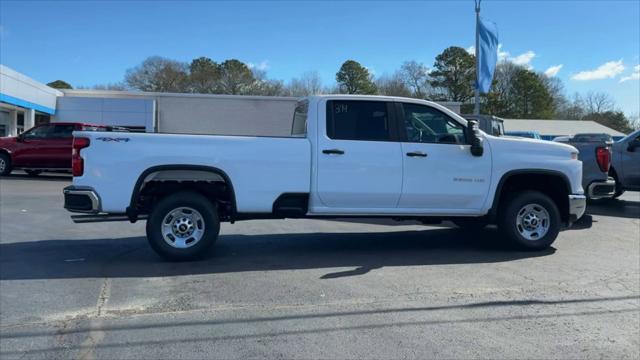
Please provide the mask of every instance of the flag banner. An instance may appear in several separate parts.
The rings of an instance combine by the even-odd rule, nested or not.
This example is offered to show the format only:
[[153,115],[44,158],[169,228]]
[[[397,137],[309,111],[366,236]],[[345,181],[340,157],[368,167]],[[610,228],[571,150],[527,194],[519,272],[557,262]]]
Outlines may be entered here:
[[479,18],[478,27],[479,46],[478,51],[478,63],[479,73],[477,74],[476,85],[477,89],[482,93],[488,93],[490,90],[495,69],[497,63],[498,39],[498,34],[496,24],[492,22]]

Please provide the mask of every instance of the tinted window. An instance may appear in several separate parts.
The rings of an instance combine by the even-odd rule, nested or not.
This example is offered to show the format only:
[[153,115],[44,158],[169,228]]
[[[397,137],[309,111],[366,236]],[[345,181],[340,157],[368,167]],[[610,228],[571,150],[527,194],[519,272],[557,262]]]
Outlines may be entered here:
[[307,121],[308,105],[308,101],[304,100],[299,102],[298,103],[295,109],[294,114],[292,129],[292,136],[304,137],[306,134]]
[[606,134],[578,134],[573,137],[572,141],[575,142],[612,142],[613,140],[610,135]]
[[404,123],[407,135],[407,142],[435,143],[464,144],[464,135],[463,126],[444,113],[436,109],[427,106],[415,104],[403,104],[404,116]]
[[72,132],[74,131],[75,127],[74,125],[54,125],[53,128],[52,132],[50,133],[50,137],[55,138],[67,138],[72,137]]
[[334,101],[327,102],[327,136],[332,139],[355,140],[384,141],[391,140],[390,125],[387,103],[376,101]]
[[46,138],[48,137],[52,127],[51,125],[45,125],[37,127],[36,127],[24,133],[24,137],[28,139],[39,139]]

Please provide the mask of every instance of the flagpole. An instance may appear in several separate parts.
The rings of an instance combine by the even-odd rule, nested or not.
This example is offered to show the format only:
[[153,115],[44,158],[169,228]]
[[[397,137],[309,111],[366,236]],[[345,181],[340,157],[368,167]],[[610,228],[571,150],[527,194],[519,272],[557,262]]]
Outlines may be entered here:
[[480,4],[481,0],[475,0],[476,23],[475,52],[475,72],[476,76],[475,87],[475,98],[474,115],[480,115],[479,90],[479,46],[479,22]]

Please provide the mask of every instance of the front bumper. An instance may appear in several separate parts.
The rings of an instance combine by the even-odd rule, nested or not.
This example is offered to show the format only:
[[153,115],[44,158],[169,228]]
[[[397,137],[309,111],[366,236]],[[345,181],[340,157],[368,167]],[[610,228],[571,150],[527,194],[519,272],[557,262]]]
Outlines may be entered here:
[[91,187],[84,187],[68,186],[63,189],[64,199],[64,208],[71,212],[86,213],[99,213],[101,205],[100,197],[98,195]]
[[586,195],[575,195],[571,194],[573,195],[569,195],[569,216],[571,222],[575,222],[584,215],[586,208]]
[[595,181],[590,184],[587,188],[587,197],[591,200],[596,200],[606,198],[612,198],[615,194],[615,181],[612,177],[608,177],[607,180],[599,181]]

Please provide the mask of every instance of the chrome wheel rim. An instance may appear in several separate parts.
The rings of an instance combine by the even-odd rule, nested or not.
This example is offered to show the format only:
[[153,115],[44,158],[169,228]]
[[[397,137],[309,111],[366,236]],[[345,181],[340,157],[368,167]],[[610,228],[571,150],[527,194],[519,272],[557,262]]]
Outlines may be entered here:
[[175,248],[184,249],[194,246],[202,239],[205,229],[205,223],[201,214],[195,209],[188,207],[179,207],[169,212],[163,219],[161,227],[163,239],[169,245]]
[[530,241],[534,241],[539,240],[546,235],[550,227],[550,217],[548,212],[545,208],[538,204],[527,204],[518,211],[516,219],[516,228],[522,237]]
[[6,168],[6,163],[4,159],[2,158],[0,158],[0,173],[4,172],[5,168]]

